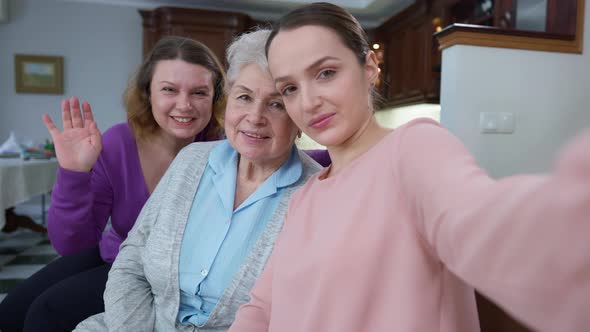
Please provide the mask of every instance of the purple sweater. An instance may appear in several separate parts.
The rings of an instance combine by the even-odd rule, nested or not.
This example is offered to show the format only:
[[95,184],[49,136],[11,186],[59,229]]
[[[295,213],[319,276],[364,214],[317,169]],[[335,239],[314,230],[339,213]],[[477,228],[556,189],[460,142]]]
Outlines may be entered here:
[[[114,261],[120,244],[126,237],[148,197],[149,193],[143,177],[136,142],[127,123],[121,123],[110,128],[102,135],[103,149],[91,172],[75,172],[59,168],[56,183],[53,188],[51,204],[48,214],[48,233],[52,244],[60,255],[74,254],[84,249],[99,245],[102,259],[106,262]],[[110,216],[111,228],[103,233]]]
[[[101,256],[104,261],[109,263],[113,262],[118,252],[120,244],[124,241],[136,220],[149,195],[141,167],[135,139],[126,122],[110,127],[102,136],[103,149],[91,172],[75,172],[59,168],[51,199],[51,203],[47,218],[48,226],[48,234],[52,244],[60,255],[69,255],[94,246],[99,245]],[[327,151],[315,150],[307,152],[323,166],[330,163]],[[110,216],[112,226],[103,233]]]

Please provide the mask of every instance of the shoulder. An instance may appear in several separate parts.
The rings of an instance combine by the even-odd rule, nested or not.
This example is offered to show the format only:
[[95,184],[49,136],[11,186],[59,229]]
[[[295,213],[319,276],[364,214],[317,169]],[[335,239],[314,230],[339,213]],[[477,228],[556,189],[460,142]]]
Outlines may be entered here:
[[391,155],[391,163],[394,174],[401,183],[424,184],[424,179],[430,179],[431,174],[437,174],[436,179],[429,182],[436,182],[444,176],[457,173],[459,168],[468,169],[474,166],[479,168],[475,159],[458,137],[435,121],[428,119],[419,119],[411,122],[397,129],[399,131]]
[[413,155],[418,155],[432,153],[432,149],[438,149],[448,144],[455,144],[458,140],[454,135],[435,120],[428,118],[418,118],[396,128],[383,139],[383,141],[378,143],[379,146],[375,148],[375,153],[371,155],[376,158],[382,158],[381,163],[385,160],[392,160],[403,159],[405,154],[410,153]]
[[420,162],[424,162],[426,159],[431,160],[435,155],[443,160],[453,156],[457,156],[461,157],[468,154],[462,142],[454,134],[434,120],[427,118],[419,118],[395,129],[394,133],[395,138],[393,139],[394,155],[396,159]]
[[124,140],[133,139],[134,141],[134,137],[132,133],[130,128],[126,122],[125,122],[114,125],[106,130],[105,130],[103,134],[102,133],[103,141],[106,139],[126,139]]
[[182,156],[185,158],[198,157],[204,155],[202,154],[207,154],[217,146],[225,141],[223,139],[218,141],[200,142],[195,142],[190,144],[185,147],[179,152],[178,156]]
[[399,127],[395,130],[402,130],[410,128],[419,127],[442,127],[439,122],[436,121],[430,118],[425,117],[421,117],[410,121]]
[[107,150],[116,149],[127,149],[135,147],[136,145],[135,139],[127,123],[120,123],[111,127],[104,132],[101,137],[103,146],[103,151]]
[[206,165],[207,161],[209,157],[210,153],[215,147],[224,142],[223,139],[219,141],[201,142],[195,142],[188,145],[181,150],[175,158],[171,164],[170,168],[189,168],[196,167],[199,165]]
[[301,197],[305,197],[306,193],[312,188],[315,181],[319,181],[318,177],[322,172],[325,168],[324,168],[313,159],[304,152],[299,149],[299,154],[301,159],[303,171],[301,177],[294,186],[295,191],[292,195],[290,204],[294,204],[292,202],[300,200]]
[[102,143],[102,150],[99,159],[109,164],[121,166],[121,163],[130,162],[137,154],[137,147],[135,139],[127,123],[121,123],[111,127],[104,132],[101,137]]
[[450,137],[454,136],[450,132],[433,119],[427,118],[418,118],[407,123],[399,127],[394,130],[394,135],[397,139],[405,141],[416,141],[416,143],[420,143],[426,140],[430,141],[433,136],[437,136],[444,135]]

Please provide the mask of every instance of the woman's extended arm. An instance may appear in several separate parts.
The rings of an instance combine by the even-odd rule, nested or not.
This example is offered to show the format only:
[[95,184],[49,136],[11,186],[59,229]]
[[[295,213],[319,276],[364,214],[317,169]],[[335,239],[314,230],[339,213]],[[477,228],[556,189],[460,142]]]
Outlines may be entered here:
[[590,302],[590,240],[590,153],[590,135],[579,137],[564,153],[555,172],[549,176],[517,176],[495,181],[477,166],[473,158],[460,142],[444,129],[432,123],[420,122],[406,128],[399,147],[399,178],[402,184],[401,189],[413,211],[419,232],[431,247],[432,251],[451,271],[500,305],[517,318],[539,331],[581,331],[590,326],[590,317],[586,312]]

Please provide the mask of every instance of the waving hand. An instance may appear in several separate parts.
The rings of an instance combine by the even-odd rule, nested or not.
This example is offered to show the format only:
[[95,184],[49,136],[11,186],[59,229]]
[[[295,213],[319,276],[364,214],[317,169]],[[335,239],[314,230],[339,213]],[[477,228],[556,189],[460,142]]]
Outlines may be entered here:
[[90,171],[96,162],[102,149],[101,134],[94,121],[91,108],[87,101],[82,104],[83,117],[80,108],[80,103],[77,97],[73,97],[69,100],[65,99],[62,102],[62,115],[63,131],[60,132],[53,122],[50,116],[45,113],[42,117],[43,121],[51,136],[55,146],[56,154],[59,163],[62,168],[73,171],[86,172]]

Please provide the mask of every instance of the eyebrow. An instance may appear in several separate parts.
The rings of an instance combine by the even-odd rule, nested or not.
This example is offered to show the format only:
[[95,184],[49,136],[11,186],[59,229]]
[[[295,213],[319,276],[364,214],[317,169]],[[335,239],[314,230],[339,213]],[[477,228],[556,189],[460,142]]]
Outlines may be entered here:
[[245,86],[243,85],[236,85],[235,87],[236,89],[240,89],[245,91],[249,93],[252,93],[253,91]]
[[[201,85],[193,87],[193,89],[208,89],[211,87],[208,85]],[[164,83],[174,85],[178,85],[175,83],[170,81],[163,80],[158,82],[159,83]]]
[[[307,68],[303,71],[308,72],[319,66],[325,62],[331,60],[340,60],[339,58],[332,56],[326,56],[317,60],[307,67]],[[288,75],[280,77],[279,77],[275,79],[275,83],[279,83],[285,81],[286,81],[291,77]]]
[[[243,85],[236,85],[235,87],[236,89],[240,89],[248,93],[253,93],[253,91],[247,87]],[[272,97],[281,97],[281,94],[277,91],[274,92],[269,95]]]

